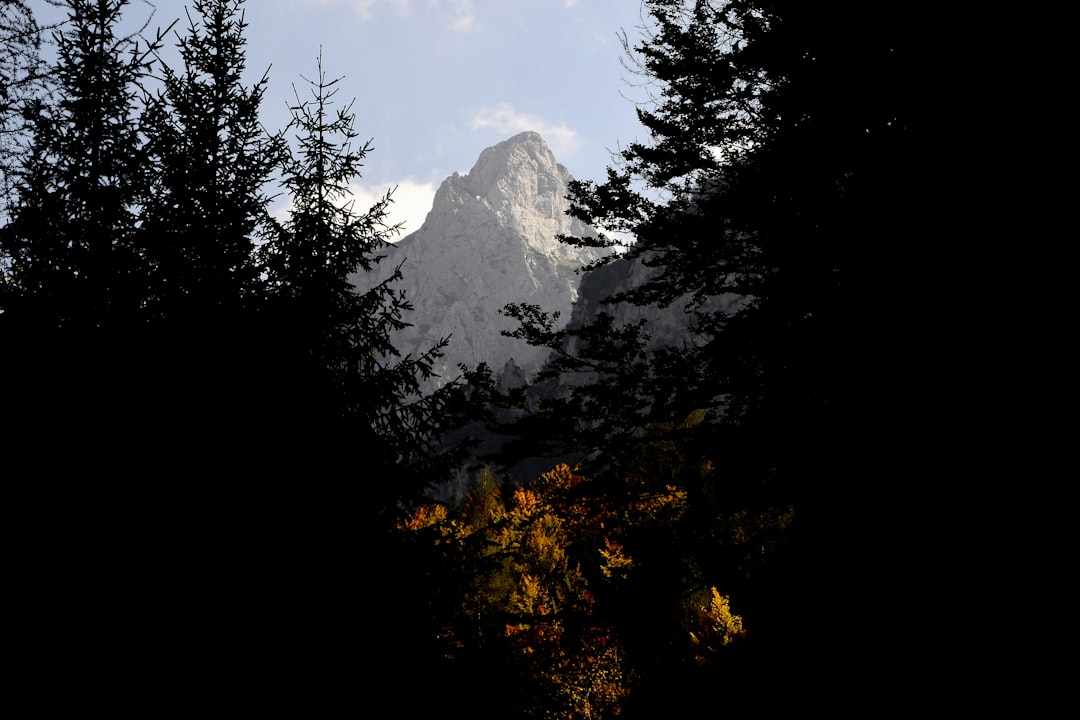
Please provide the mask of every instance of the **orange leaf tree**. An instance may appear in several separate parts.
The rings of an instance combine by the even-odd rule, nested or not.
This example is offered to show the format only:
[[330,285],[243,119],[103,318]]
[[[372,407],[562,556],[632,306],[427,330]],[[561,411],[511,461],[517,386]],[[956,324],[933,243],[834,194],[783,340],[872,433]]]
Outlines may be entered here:
[[[743,619],[732,610],[730,598],[721,594],[685,553],[691,494],[644,456],[640,475],[625,478],[620,487],[602,486],[562,464],[523,487],[498,484],[489,470],[481,471],[475,486],[460,506],[430,505],[419,508],[402,523],[401,532],[436,549],[439,564],[447,570],[442,587],[432,587],[431,602],[446,657],[456,661],[475,661],[513,673],[520,717],[599,718],[618,716],[653,661],[649,656],[662,644],[669,649],[660,661],[672,660],[671,651],[693,665],[705,665],[744,634]],[[712,541],[719,546],[735,535],[730,524],[719,523]],[[750,526],[745,536],[761,536]],[[670,448],[658,448],[657,453],[670,455]],[[739,530],[749,527],[736,519]]]

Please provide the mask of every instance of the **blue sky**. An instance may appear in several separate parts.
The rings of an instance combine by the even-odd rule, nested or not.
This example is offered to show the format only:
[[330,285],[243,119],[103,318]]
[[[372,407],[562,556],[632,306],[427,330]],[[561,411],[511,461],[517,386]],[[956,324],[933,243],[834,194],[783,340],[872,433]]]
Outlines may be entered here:
[[[304,92],[302,75],[313,78],[320,49],[328,78],[343,76],[338,97],[343,103],[355,97],[356,127],[362,139],[373,138],[373,147],[355,191],[362,207],[395,185],[394,219],[406,222],[406,232],[419,228],[440,182],[453,172],[466,172],[483,149],[526,129],[541,132],[559,160],[579,179],[601,179],[611,158],[609,150],[646,137],[629,98],[642,100],[645,92],[624,82],[632,77],[621,65],[620,29],[636,40],[641,19],[638,0],[248,0],[245,5],[248,45],[248,70],[252,83],[269,67],[270,81],[262,112],[268,129],[280,129],[287,123],[293,83]],[[150,29],[184,17],[185,0],[151,0],[156,9]],[[134,21],[144,21],[152,9],[147,0],[133,0],[126,13]]]

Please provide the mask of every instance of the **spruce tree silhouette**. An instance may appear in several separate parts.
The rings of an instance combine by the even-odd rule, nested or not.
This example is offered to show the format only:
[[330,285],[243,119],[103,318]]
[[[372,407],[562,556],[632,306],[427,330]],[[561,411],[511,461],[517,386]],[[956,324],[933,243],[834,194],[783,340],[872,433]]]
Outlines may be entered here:
[[[19,409],[13,432],[24,428],[75,441],[92,456],[119,455],[126,430],[141,424],[129,403],[146,392],[139,382],[126,380],[142,373],[135,338],[147,285],[146,257],[139,245],[137,206],[146,183],[146,165],[136,119],[140,85],[153,63],[160,39],[145,41],[136,36],[119,36],[116,31],[126,2],[72,0],[68,19],[55,35],[57,58],[51,72],[56,94],[30,107],[31,146],[18,169],[15,203],[0,236],[0,249],[7,265],[0,292],[3,329],[13,369],[9,376],[17,378],[12,406]],[[54,463],[64,455],[52,454],[48,459]]]
[[[189,666],[277,697],[265,678],[288,683],[339,680],[354,667],[340,660],[340,637],[361,645],[353,613],[364,601],[351,568],[362,566],[378,603],[374,616],[393,627],[407,619],[396,582],[398,553],[388,550],[384,530],[406,500],[448,469],[444,459],[429,455],[429,442],[445,423],[446,394],[421,398],[418,385],[440,348],[418,357],[400,357],[388,339],[410,306],[388,283],[360,295],[347,278],[378,262],[378,250],[396,230],[384,224],[390,193],[366,213],[354,213],[347,191],[371,145],[356,148],[351,109],[334,107],[337,81],[327,81],[320,66],[309,100],[298,97],[293,109],[299,149],[294,156],[260,132],[255,118],[264,85],[241,86],[244,24],[239,2],[197,1],[181,46],[182,71],[165,70],[163,92],[149,99],[140,85],[162,42],[117,36],[124,0],[71,0],[69,21],[57,37],[56,102],[42,103],[33,119],[33,150],[18,173],[17,201],[0,237],[5,262],[0,311],[5,404],[1,434],[12,484],[11,507],[19,509],[29,612],[43,613],[58,642],[123,648],[140,661],[107,666],[161,688],[160,667],[184,677]],[[276,163],[293,204],[285,222],[269,222],[261,186]],[[268,237],[254,262],[250,254],[264,222]],[[140,118],[139,97],[149,102]]]
[[258,271],[254,256],[256,240],[269,226],[265,189],[285,150],[280,136],[269,136],[260,123],[259,114],[268,80],[267,73],[251,88],[244,86],[246,27],[241,0],[197,0],[188,14],[188,30],[176,40],[183,66],[177,71],[161,63],[164,88],[148,100],[141,128],[147,139],[146,153],[154,171],[141,216],[154,296],[147,300],[147,312],[153,316],[196,314],[196,324],[206,326],[218,315],[232,313],[258,294]]
[[300,444],[305,462],[340,462],[341,447],[363,447],[363,463],[373,475],[395,478],[370,489],[386,499],[416,492],[432,479],[427,473],[435,466],[428,456],[429,442],[444,424],[441,409],[449,391],[426,396],[420,395],[420,380],[429,375],[445,341],[418,356],[401,357],[389,339],[391,331],[403,327],[411,307],[401,291],[391,288],[399,274],[361,294],[349,280],[351,273],[369,271],[383,258],[377,253],[399,229],[385,224],[392,190],[362,214],[354,209],[348,184],[359,178],[362,161],[372,149],[371,140],[357,147],[352,104],[335,107],[338,81],[325,78],[320,56],[317,75],[310,82],[310,97],[302,100],[298,91],[292,111],[298,151],[283,167],[283,182],[292,203],[287,216],[262,249],[268,285],[267,315],[276,327],[278,357],[284,364],[283,383],[274,388],[283,414],[291,419],[287,442]]
[[[267,277],[268,297],[259,324],[273,340],[259,374],[276,405],[259,444],[275,464],[274,473],[301,482],[301,490],[286,482],[277,496],[286,507],[290,525],[278,532],[284,564],[267,569],[267,577],[291,577],[287,606],[302,608],[302,623],[280,628],[285,642],[297,644],[303,657],[311,657],[319,672],[340,673],[338,654],[325,652],[328,638],[344,636],[377,661],[366,668],[365,684],[391,696],[415,687],[416,678],[408,670],[437,660],[427,654],[434,643],[415,619],[420,599],[411,593],[407,561],[414,557],[390,535],[402,509],[415,503],[426,486],[443,478],[453,465],[432,445],[451,417],[445,411],[454,389],[422,397],[419,385],[442,350],[440,345],[417,357],[398,355],[389,333],[405,324],[410,304],[392,285],[399,273],[363,294],[349,281],[351,274],[371,270],[381,258],[379,251],[398,230],[385,223],[391,192],[365,211],[355,210],[348,185],[359,179],[362,161],[372,149],[371,140],[357,147],[352,103],[337,105],[340,79],[327,80],[320,59],[305,96],[296,91],[292,127],[297,147],[281,172],[292,205],[260,253]],[[379,625],[377,629],[356,620],[355,609],[362,604]]]
[[265,361],[268,328],[259,327],[258,312],[266,297],[255,255],[256,243],[271,231],[266,189],[285,154],[284,140],[263,130],[259,114],[268,79],[266,74],[251,87],[244,86],[246,27],[242,3],[237,0],[199,0],[188,13],[186,31],[176,36],[182,68],[174,69],[161,62],[162,89],[146,98],[141,123],[149,172],[140,214],[140,238],[146,254],[149,292],[141,308],[152,331],[147,343],[155,355],[156,403],[167,413],[190,415],[200,420],[188,435],[191,455],[229,459],[229,466],[244,468],[253,455],[248,441],[258,436],[272,400],[256,369]]
[[5,313],[28,316],[51,327],[72,326],[95,328],[120,323],[119,315],[134,315],[139,293],[125,280],[141,262],[134,241],[135,207],[143,170],[135,113],[138,83],[152,61],[149,49],[140,49],[136,40],[114,35],[124,2],[98,3],[74,2],[69,23],[57,37],[59,58],[53,72],[60,96],[55,103],[40,105],[31,121],[34,140],[20,173],[19,206],[4,233],[4,248],[11,261],[2,296]]
[[[30,4],[23,0],[3,0],[0,5],[3,11],[0,15],[0,218],[5,218],[7,206],[14,200],[14,184],[19,157],[26,151],[27,132],[24,111],[45,92],[48,82],[47,64],[40,58],[40,49],[45,35],[55,27],[40,27]],[[60,6],[60,0],[44,0],[49,5]]]

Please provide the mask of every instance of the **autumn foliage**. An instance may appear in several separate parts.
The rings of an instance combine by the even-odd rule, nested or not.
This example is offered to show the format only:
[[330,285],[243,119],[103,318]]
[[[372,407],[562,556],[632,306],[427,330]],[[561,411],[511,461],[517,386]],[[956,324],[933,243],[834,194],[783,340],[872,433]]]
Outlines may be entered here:
[[[481,472],[473,489],[458,507],[432,503],[416,509],[399,527],[406,536],[431,546],[454,577],[431,591],[431,610],[439,619],[443,653],[453,663],[484,655],[489,663],[511,669],[521,690],[519,711],[525,717],[602,718],[619,716],[637,684],[649,673],[649,662],[641,660],[649,642],[641,636],[640,614],[652,615],[652,625],[668,629],[682,661],[701,666],[745,635],[744,620],[732,609],[730,599],[693,571],[666,588],[655,585],[678,559],[645,545],[677,531],[689,508],[688,489],[666,483],[630,482],[630,489],[604,488],[562,464],[523,487],[501,486],[487,470]],[[666,550],[681,552],[677,543],[666,543]]]

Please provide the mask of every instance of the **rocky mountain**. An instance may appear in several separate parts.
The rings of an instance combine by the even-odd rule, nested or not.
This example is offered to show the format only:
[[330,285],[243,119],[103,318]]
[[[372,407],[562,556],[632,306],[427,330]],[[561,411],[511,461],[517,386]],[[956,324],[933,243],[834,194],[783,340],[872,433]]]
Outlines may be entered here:
[[398,282],[416,309],[405,318],[413,325],[394,336],[401,354],[422,352],[444,337],[451,339],[439,369],[442,383],[457,376],[459,362],[471,368],[484,361],[495,371],[528,378],[545,360],[546,352],[500,334],[515,324],[499,312],[508,303],[530,303],[561,314],[561,322],[569,320],[581,278],[574,270],[598,258],[596,250],[567,246],[555,239],[558,234],[592,234],[591,229],[566,215],[569,171],[558,162],[538,132],[524,132],[483,151],[467,175],[454,174],[442,182],[423,225],[389,249],[376,272],[352,278],[361,290],[385,279],[400,262],[404,278]]

